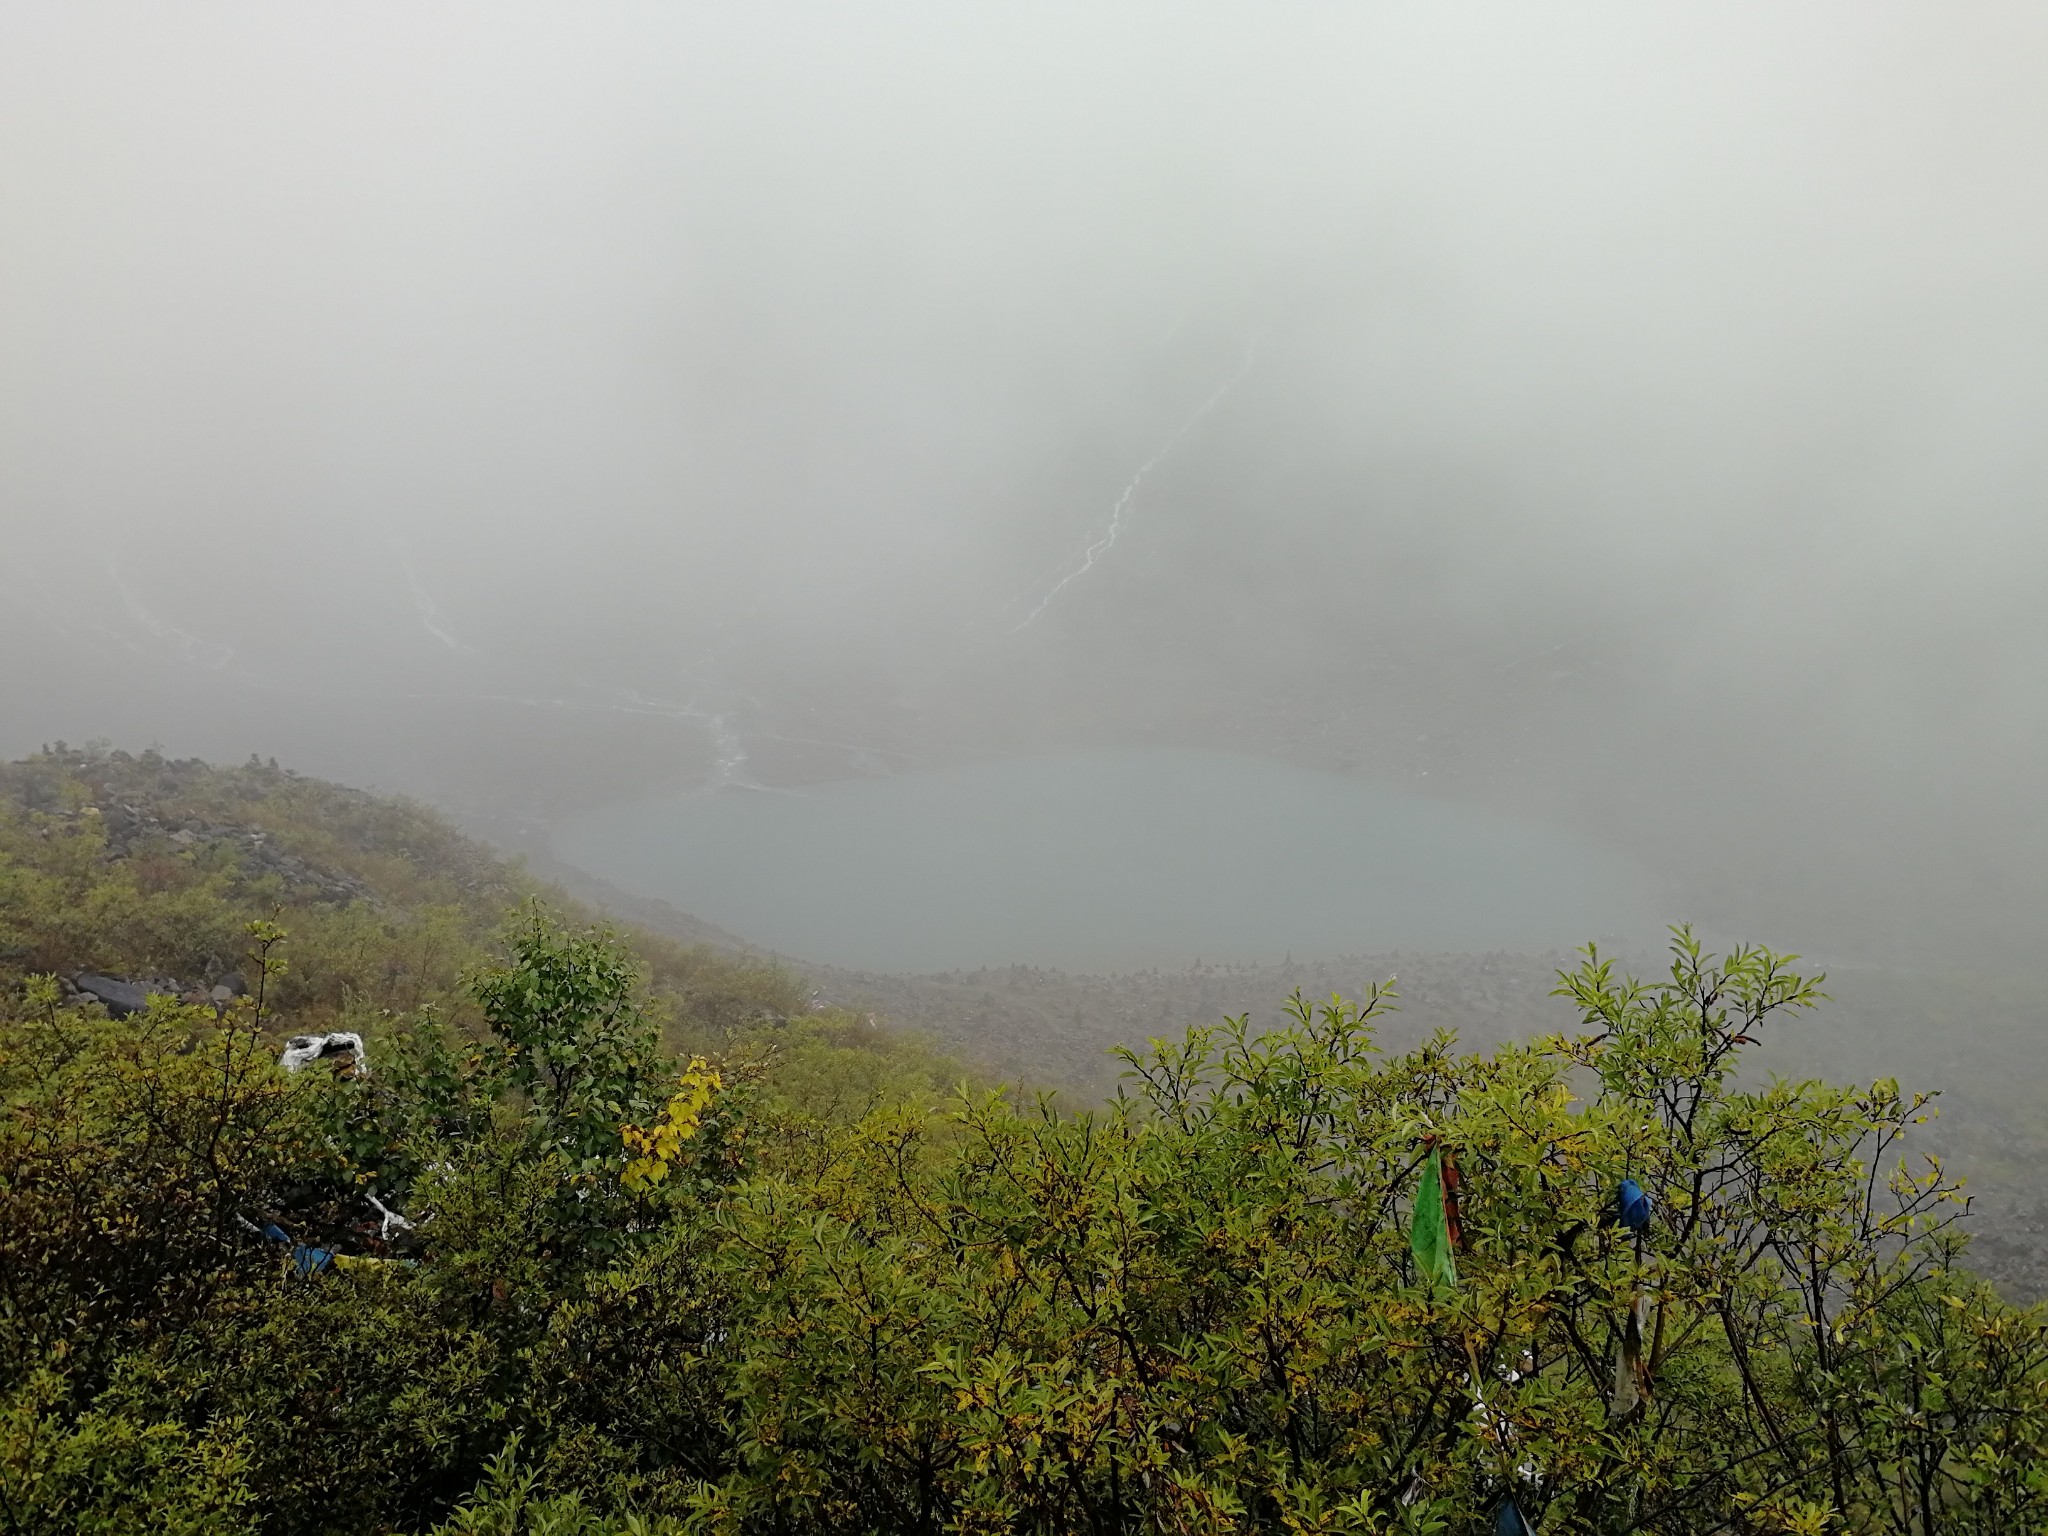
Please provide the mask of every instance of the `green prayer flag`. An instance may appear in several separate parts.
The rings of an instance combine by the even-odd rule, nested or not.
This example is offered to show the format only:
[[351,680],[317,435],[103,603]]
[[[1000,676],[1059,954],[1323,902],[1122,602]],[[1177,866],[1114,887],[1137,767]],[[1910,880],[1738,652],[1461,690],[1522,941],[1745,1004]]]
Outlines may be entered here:
[[1452,1246],[1444,1204],[1440,1150],[1432,1149],[1425,1165],[1415,1199],[1410,1233],[1411,1247],[1419,1275],[1432,1283],[1455,1286],[1457,1278]]

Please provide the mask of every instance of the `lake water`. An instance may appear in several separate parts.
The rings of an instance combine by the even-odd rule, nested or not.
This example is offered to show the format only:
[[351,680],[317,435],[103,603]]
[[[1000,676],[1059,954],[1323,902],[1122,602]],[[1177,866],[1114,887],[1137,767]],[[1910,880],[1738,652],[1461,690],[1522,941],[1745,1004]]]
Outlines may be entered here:
[[1024,962],[1082,971],[1401,949],[1469,950],[1547,947],[1611,935],[1652,933],[1662,918],[1651,880],[1638,868],[1560,829],[1258,758],[1204,752],[1145,751],[1044,756],[788,791],[725,790],[621,805],[579,817],[557,831],[556,847],[567,860],[625,889],[658,897],[788,956],[872,970],[930,971]]

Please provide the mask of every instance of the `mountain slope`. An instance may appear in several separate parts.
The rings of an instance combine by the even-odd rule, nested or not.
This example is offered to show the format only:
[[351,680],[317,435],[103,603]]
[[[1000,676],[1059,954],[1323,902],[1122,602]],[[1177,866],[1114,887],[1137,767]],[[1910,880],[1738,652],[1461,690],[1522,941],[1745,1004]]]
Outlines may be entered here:
[[[357,1028],[382,1016],[432,1006],[459,1022],[476,1022],[462,977],[481,960],[512,907],[539,896],[574,924],[596,921],[600,913],[465,836],[427,807],[309,779],[267,763],[225,768],[158,754],[58,749],[0,767],[0,985],[13,990],[27,973],[97,973],[206,987],[242,968],[247,923],[272,918],[289,930],[288,964],[271,1005],[300,1029]],[[760,957],[631,928],[627,936],[679,1044],[809,1010],[809,990],[795,974]]]

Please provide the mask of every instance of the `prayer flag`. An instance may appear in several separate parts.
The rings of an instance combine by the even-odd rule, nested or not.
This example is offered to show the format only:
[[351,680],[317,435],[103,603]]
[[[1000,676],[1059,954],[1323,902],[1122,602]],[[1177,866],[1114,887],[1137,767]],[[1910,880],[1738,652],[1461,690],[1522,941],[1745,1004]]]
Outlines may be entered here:
[[1415,1199],[1411,1224],[1411,1248],[1419,1275],[1433,1284],[1455,1286],[1457,1282],[1453,1248],[1445,1208],[1440,1150],[1433,1148],[1429,1153]]
[[1616,1210],[1616,1225],[1637,1233],[1647,1231],[1653,1208],[1651,1199],[1634,1178],[1626,1178],[1621,1181],[1617,1195]]

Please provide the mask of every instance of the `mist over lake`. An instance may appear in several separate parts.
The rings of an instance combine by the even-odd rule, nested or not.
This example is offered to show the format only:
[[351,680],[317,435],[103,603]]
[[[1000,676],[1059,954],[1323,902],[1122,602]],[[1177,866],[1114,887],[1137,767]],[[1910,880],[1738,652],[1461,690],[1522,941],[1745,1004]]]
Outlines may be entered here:
[[662,898],[783,953],[850,967],[927,971],[1021,962],[1083,971],[1362,950],[1527,948],[1654,931],[1661,910],[1646,872],[1557,828],[1255,757],[1198,751],[1133,751],[1035,756],[953,769],[779,791],[728,789],[626,803],[573,819],[557,830],[556,847],[571,862],[632,891]]

